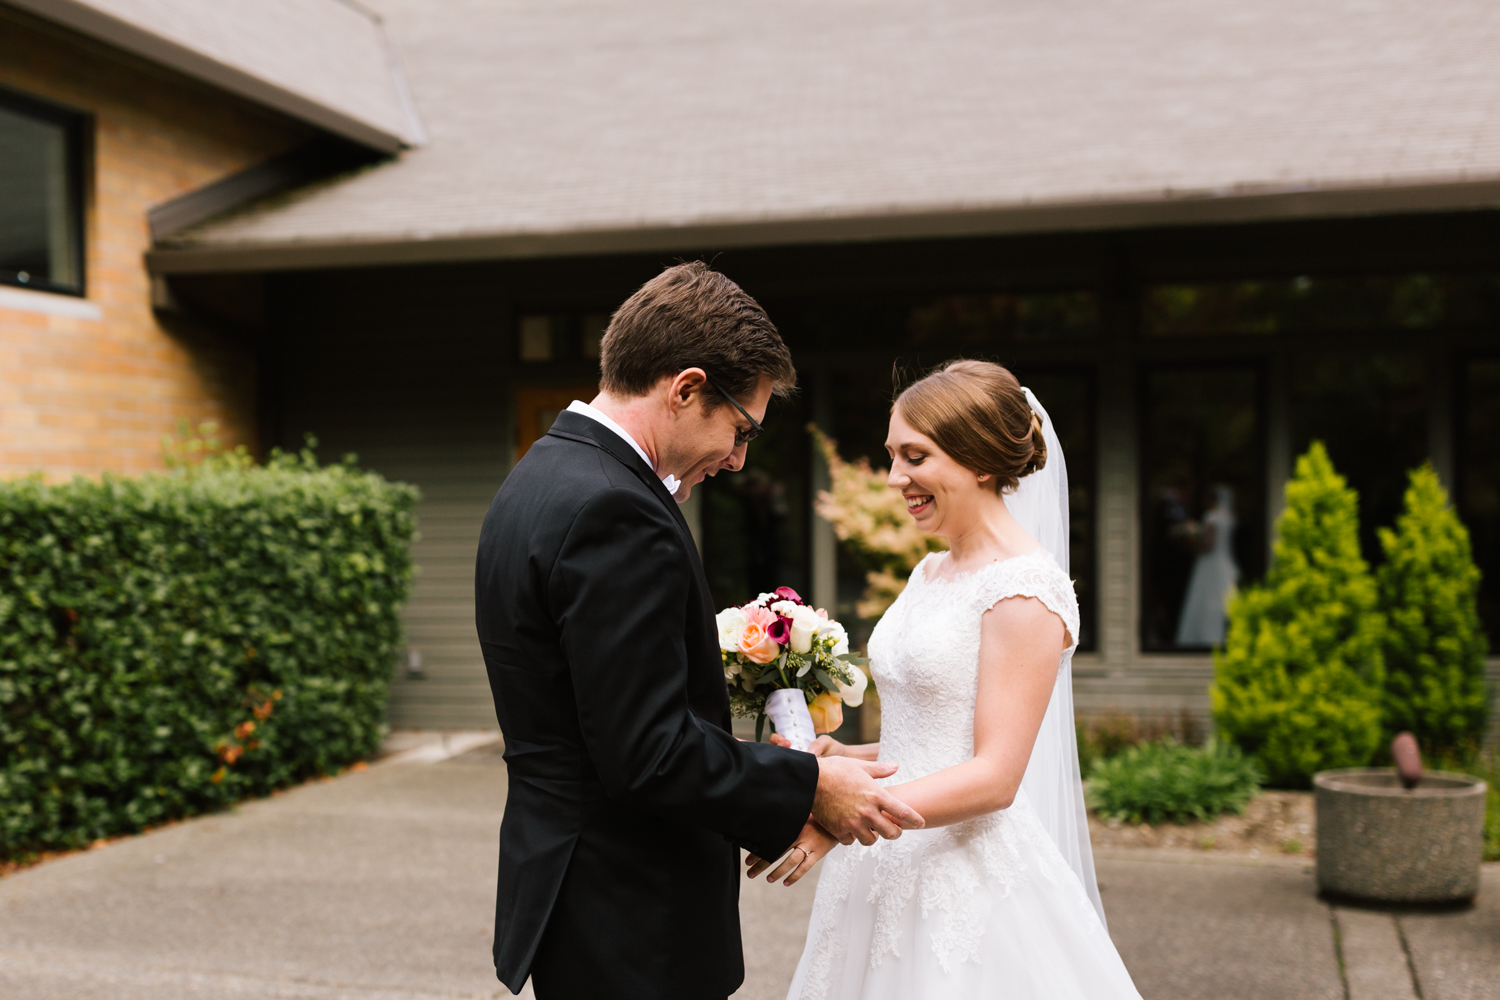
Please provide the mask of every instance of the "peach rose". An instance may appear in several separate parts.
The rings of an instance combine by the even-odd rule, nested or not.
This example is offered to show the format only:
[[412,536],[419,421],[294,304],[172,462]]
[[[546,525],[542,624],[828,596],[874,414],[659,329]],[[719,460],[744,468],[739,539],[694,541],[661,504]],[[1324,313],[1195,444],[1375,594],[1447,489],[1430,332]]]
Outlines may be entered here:
[[833,732],[843,724],[843,704],[837,696],[825,693],[817,697],[807,707],[813,722],[815,733],[821,734]]
[[776,620],[776,616],[764,608],[748,608],[745,613],[746,622],[740,633],[737,645],[739,652],[753,662],[760,664],[769,663],[781,654],[782,646],[770,637],[767,630],[769,625]]

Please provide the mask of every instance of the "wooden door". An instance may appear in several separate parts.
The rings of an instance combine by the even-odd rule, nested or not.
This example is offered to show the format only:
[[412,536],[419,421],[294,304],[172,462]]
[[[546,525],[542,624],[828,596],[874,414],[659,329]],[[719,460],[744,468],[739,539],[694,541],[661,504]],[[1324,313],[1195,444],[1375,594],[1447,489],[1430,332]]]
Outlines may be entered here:
[[598,386],[585,384],[565,387],[521,387],[517,389],[517,405],[516,422],[517,444],[516,457],[518,461],[534,442],[545,435],[559,414],[574,400],[591,401],[598,393]]

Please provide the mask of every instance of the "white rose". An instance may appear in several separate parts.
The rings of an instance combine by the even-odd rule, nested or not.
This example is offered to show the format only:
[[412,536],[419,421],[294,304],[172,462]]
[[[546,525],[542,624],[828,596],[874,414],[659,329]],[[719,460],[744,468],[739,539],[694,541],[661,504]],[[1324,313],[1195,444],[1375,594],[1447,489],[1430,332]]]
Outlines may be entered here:
[[720,612],[716,617],[716,622],[718,630],[721,649],[730,652],[738,652],[738,640],[747,622],[744,612],[740,607],[730,607]]
[[847,664],[848,668],[851,672],[853,677],[853,684],[846,685],[835,680],[839,688],[838,695],[848,707],[857,707],[861,705],[869,681],[863,670],[852,664]]
[[790,618],[792,625],[790,642],[791,650],[804,655],[810,651],[812,640],[822,626],[826,624],[826,620],[817,615],[812,609],[805,606],[793,604],[785,614]]
[[823,619],[819,617],[818,636],[833,636],[836,642],[831,652],[836,656],[849,653],[849,646],[847,633],[842,625],[836,621]]

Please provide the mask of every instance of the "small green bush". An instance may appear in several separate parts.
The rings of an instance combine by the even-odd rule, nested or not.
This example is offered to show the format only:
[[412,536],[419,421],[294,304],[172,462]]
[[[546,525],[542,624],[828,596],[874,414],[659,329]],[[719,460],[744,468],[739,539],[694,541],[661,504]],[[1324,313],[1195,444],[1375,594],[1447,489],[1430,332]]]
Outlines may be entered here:
[[1476,750],[1485,732],[1490,705],[1484,675],[1487,644],[1477,608],[1480,572],[1474,563],[1468,533],[1450,503],[1433,468],[1425,466],[1412,470],[1404,506],[1394,529],[1381,528],[1379,536],[1386,560],[1377,573],[1382,609],[1386,618],[1384,720],[1386,740],[1403,730],[1412,732],[1428,756]]
[[224,459],[166,474],[46,485],[38,477],[0,483],[0,858],[65,848],[207,810],[341,767],[376,750],[381,737],[394,651],[401,644],[399,610],[409,591],[416,491],[346,465],[319,468],[306,452],[302,457],[279,456],[264,468]]
[[1157,716],[1139,717],[1113,708],[1094,715],[1079,715],[1075,717],[1075,731],[1081,773],[1087,774],[1095,761],[1112,757],[1132,746],[1170,736],[1183,743],[1194,744],[1201,742],[1198,723],[1185,707],[1174,720]]
[[1260,775],[1255,763],[1232,745],[1213,740],[1203,748],[1179,744],[1169,736],[1163,740],[1135,745],[1108,759],[1096,761],[1089,772],[1088,793],[1090,804],[1102,817],[1136,823],[1207,821],[1224,812],[1240,813],[1259,790]]
[[1225,648],[1215,653],[1215,681],[1209,692],[1219,733],[1253,756],[1274,787],[1309,787],[1312,775],[1321,770],[1369,764],[1381,742],[1384,619],[1379,611],[1377,585],[1359,549],[1357,495],[1336,472],[1321,442],[1316,442],[1298,459],[1294,476],[1286,488],[1286,509],[1278,521],[1273,561],[1264,584],[1247,588],[1231,601]]

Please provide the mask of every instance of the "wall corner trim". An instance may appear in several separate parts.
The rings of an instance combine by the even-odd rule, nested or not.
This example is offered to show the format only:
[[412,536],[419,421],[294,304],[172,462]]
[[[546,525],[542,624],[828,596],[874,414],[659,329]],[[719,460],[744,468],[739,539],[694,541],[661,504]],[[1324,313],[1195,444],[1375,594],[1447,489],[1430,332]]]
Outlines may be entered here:
[[87,299],[63,294],[18,288],[9,286],[0,286],[0,309],[94,320],[103,320],[103,311],[98,304]]

